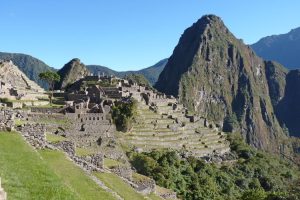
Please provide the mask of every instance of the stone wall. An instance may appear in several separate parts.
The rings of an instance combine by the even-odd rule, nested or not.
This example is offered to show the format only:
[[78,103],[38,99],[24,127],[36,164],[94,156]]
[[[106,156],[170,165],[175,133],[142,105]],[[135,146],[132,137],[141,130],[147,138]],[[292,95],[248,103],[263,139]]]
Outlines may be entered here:
[[14,128],[14,114],[12,110],[1,110],[0,113],[0,131],[12,131]]
[[31,112],[38,113],[50,114],[53,113],[59,113],[64,109],[62,108],[50,108],[36,107],[32,107],[31,110]]
[[3,188],[2,189],[1,182],[1,177],[0,179],[0,200],[7,200],[7,195]]
[[20,127],[18,127],[18,129],[29,144],[33,146],[34,148],[38,149],[42,149],[46,147],[47,146],[46,137],[45,133],[46,131],[45,125],[39,124],[27,124]]
[[112,172],[118,175],[119,176],[129,180],[132,180],[132,171],[130,167],[128,166],[116,166],[112,168],[111,167],[111,172]]

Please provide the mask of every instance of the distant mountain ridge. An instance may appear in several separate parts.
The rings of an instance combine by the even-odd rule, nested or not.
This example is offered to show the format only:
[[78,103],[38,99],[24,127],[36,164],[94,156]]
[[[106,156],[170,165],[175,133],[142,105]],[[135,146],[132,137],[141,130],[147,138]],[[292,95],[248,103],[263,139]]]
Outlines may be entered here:
[[39,79],[38,75],[42,72],[44,72],[48,70],[55,71],[55,69],[49,66],[42,61],[29,55],[18,53],[12,53],[0,52],[0,59],[5,60],[10,60],[24,73],[25,73],[28,78],[34,81],[39,85],[44,88],[47,88],[47,84],[43,81]]
[[252,48],[256,53],[258,55],[266,60],[273,60],[278,62],[282,64],[286,67],[290,69],[299,69],[300,67],[300,61],[299,57],[300,47],[300,27],[295,29],[294,29],[287,33],[286,34],[274,35],[262,38],[257,42],[256,43],[251,45]]
[[140,74],[144,76],[153,86],[158,79],[160,73],[161,73],[168,61],[168,59],[167,58],[160,61],[152,66],[140,70],[134,71],[121,71],[121,72],[113,70],[109,68],[99,65],[89,65],[85,66],[90,70],[91,73],[96,74],[100,73],[101,74],[103,73],[109,75],[114,75],[120,77],[125,77],[126,75],[135,74]]
[[[47,89],[48,85],[44,81],[40,80],[38,75],[42,72],[49,71],[47,70],[53,71],[57,71],[61,70],[55,69],[49,66],[42,61],[36,58],[29,55],[18,53],[12,53],[0,52],[0,59],[5,60],[12,60],[15,65],[18,66],[21,71],[26,74],[28,78],[34,81],[43,88]],[[131,74],[140,74],[144,76],[153,86],[157,80],[159,75],[165,66],[169,59],[163,59],[154,65],[140,70],[134,71],[121,71],[121,72],[110,69],[110,68],[99,65],[86,65],[87,69],[94,74],[103,73],[107,75],[114,75],[120,77],[124,77]]]

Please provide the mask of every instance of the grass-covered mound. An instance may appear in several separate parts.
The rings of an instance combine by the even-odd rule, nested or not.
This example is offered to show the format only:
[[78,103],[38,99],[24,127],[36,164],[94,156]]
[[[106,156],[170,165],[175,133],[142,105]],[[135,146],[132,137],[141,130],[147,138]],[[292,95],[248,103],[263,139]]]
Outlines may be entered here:
[[204,163],[204,161],[193,158],[183,159],[175,152],[167,151],[156,151],[149,153],[129,153],[132,165],[136,168],[138,172],[154,179],[158,185],[171,189],[177,192],[182,199],[253,199],[257,200],[284,199],[297,199],[300,195],[299,189],[294,189],[297,188],[296,182],[299,178],[299,168],[275,156],[262,152],[256,150],[245,144],[238,135],[233,134],[229,136],[233,153],[237,158],[236,160],[220,165]]
[[95,183],[78,167],[74,165],[71,161],[67,159],[63,153],[56,151],[41,151],[37,152],[26,143],[19,134],[13,133],[0,133],[0,176],[3,182],[3,186],[8,195],[9,200],[19,199],[26,200],[64,200],[91,199],[107,200],[114,199],[111,195],[103,190]]

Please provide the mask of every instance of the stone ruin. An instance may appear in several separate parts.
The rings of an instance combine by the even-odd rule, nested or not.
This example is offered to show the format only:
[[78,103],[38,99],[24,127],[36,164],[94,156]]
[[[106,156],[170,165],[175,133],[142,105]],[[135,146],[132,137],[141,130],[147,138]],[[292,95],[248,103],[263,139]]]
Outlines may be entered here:
[[0,110],[0,131],[10,131],[14,130],[14,112],[12,110],[6,109],[4,110]]
[[0,200],[7,200],[7,195],[3,188],[2,189],[1,182],[1,177],[0,179]]
[[[27,99],[31,104],[31,101],[36,101],[39,99],[44,99],[48,97],[44,93],[45,91],[38,85],[33,81],[28,78],[23,72],[19,70],[17,66],[14,65],[12,61],[8,60],[0,60],[0,94],[1,98],[5,98],[11,100],[22,100],[26,101]],[[14,107],[21,107],[24,102],[10,101],[9,104]]]

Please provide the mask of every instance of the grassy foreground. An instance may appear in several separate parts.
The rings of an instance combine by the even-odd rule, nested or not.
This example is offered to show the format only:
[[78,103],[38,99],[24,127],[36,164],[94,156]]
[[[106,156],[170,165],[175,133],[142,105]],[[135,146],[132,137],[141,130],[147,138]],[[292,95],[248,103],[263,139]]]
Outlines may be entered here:
[[11,200],[19,199],[26,200],[71,200],[84,199],[107,200],[114,199],[111,195],[100,188],[79,168],[70,161],[66,159],[63,153],[55,151],[44,151],[36,152],[28,145],[24,141],[20,135],[15,133],[0,133],[0,175],[4,189],[8,194],[8,199]]

